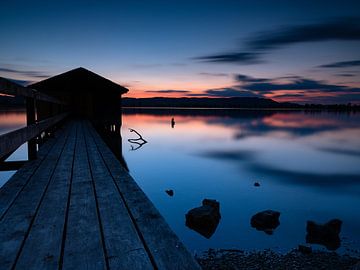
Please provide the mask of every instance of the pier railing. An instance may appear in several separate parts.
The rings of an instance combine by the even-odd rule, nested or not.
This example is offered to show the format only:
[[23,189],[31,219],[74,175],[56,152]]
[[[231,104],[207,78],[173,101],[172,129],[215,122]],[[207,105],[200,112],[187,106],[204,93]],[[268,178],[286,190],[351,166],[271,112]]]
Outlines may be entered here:
[[[36,158],[36,142],[35,138],[64,119],[68,114],[66,111],[66,103],[56,98],[37,91],[37,90],[22,86],[0,76],[0,94],[11,97],[20,96],[25,97],[26,111],[26,127],[21,128],[2,135],[0,135],[0,161],[4,161],[9,156],[20,146],[26,142],[28,142],[28,158],[32,159]],[[49,103],[51,103],[51,108],[55,108],[52,111],[51,116],[45,119],[37,120],[36,105],[38,101]],[[1,168],[5,168],[8,167],[2,164]]]

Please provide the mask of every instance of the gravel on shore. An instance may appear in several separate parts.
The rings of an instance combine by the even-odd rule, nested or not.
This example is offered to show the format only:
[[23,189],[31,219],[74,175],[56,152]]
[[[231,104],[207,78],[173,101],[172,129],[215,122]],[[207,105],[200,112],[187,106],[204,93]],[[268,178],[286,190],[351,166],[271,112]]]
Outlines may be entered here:
[[313,269],[355,269],[360,270],[360,259],[346,255],[340,255],[335,252],[330,252],[314,251],[309,254],[304,254],[295,249],[286,254],[282,254],[269,250],[253,252],[247,252],[239,250],[228,250],[222,249],[218,250],[210,249],[206,252],[196,258],[203,270],[226,269],[246,269],[250,270],[255,269],[282,269],[280,270],[287,269],[291,270],[304,269],[308,270]]

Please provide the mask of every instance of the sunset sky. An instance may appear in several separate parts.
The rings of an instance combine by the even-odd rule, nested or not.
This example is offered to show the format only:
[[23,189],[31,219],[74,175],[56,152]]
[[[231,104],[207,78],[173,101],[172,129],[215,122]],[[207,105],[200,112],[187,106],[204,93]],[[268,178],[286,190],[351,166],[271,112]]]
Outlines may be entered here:
[[360,103],[360,1],[225,1],[200,0],[164,1],[30,1],[2,0],[1,5],[0,28],[0,76],[13,79],[24,84],[41,80],[80,66],[87,68],[130,89],[127,97],[149,97],[153,96],[182,97],[210,96],[214,97],[249,96],[267,97],[279,101],[326,103]]

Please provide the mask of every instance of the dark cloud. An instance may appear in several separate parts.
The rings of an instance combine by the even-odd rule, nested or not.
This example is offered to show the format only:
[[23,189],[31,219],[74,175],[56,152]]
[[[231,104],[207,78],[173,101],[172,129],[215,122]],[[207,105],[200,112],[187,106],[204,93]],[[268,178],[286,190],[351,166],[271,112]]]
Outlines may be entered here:
[[[295,97],[300,102],[339,103],[358,102],[360,99],[360,88],[352,87],[344,85],[328,83],[328,82],[306,78],[299,76],[289,76],[273,78],[257,78],[242,74],[239,74],[235,76],[238,83],[230,87],[224,88],[206,90],[201,93],[189,93],[185,96],[198,97],[202,97],[206,96],[213,97],[265,97],[265,94],[274,94],[276,98],[289,98],[294,101]],[[294,91],[294,93],[282,93],[278,91]],[[279,80],[283,80],[286,79],[287,83],[279,83]],[[316,93],[316,97],[312,98],[311,93]],[[324,96],[319,96],[319,92],[323,92]],[[327,94],[332,92],[332,97]],[[302,93],[295,92],[300,90]]]
[[244,48],[233,52],[218,54],[204,56],[194,58],[197,60],[208,62],[222,62],[244,64],[250,64],[261,63],[261,56],[269,51],[294,44],[301,43],[328,41],[341,41],[360,40],[360,18],[344,18],[328,22],[297,26],[289,26],[280,28],[273,31],[259,33],[250,38],[245,44]]
[[203,92],[205,93],[201,94],[189,94],[186,96],[193,96],[191,97],[198,96],[202,96],[221,97],[255,97],[259,96],[255,94],[250,91],[241,89],[233,88],[221,88],[217,89],[210,89]]
[[334,40],[360,40],[360,18],[355,18],[344,18],[324,23],[285,27],[272,32],[259,33],[256,37],[249,41],[247,45],[254,50],[265,50],[274,49],[291,44],[309,42],[314,42]]
[[226,73],[214,73],[204,72],[200,72],[202,73],[197,73],[200,75],[212,77],[226,77],[230,75]]
[[336,76],[345,77],[354,77],[357,75],[350,73],[338,73],[340,74],[336,74]]
[[[329,64],[321,65],[318,67],[325,68],[344,68],[351,67],[360,66],[360,60],[355,60],[353,61],[344,61],[331,63]],[[360,32],[360,29],[359,30]]]
[[241,82],[252,83],[266,82],[270,80],[271,79],[261,78],[255,78],[247,75],[239,74],[237,75],[236,76],[236,80]]
[[237,53],[232,53],[218,54],[199,57],[195,57],[194,59],[206,62],[213,62],[217,63],[218,62],[233,63],[252,64],[256,64],[261,63],[263,62],[259,60],[261,54],[260,53],[252,52],[235,52]]
[[280,78],[271,79],[262,79],[251,78],[243,81],[242,75],[237,77],[238,81],[243,83],[242,86],[243,89],[253,91],[258,91],[264,93],[272,93],[276,91],[283,90],[298,90],[317,91],[322,90],[328,92],[343,92],[360,93],[360,88],[355,88],[342,85],[332,84],[327,83],[323,81],[305,78],[301,77],[297,77],[293,79],[288,83],[277,83],[273,81]]
[[40,71],[29,71],[19,70],[4,68],[0,68],[0,72],[4,72],[9,73],[26,76],[37,78],[47,78],[51,76]]
[[191,91],[185,90],[149,90],[144,92],[153,93],[187,93]]

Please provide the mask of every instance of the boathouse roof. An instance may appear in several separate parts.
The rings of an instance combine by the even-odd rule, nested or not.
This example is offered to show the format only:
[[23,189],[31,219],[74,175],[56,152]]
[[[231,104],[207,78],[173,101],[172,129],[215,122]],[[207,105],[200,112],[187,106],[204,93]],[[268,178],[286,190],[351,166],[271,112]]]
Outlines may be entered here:
[[130,90],[122,86],[93,72],[82,67],[77,68],[58,75],[49,78],[33,84],[28,86],[42,92],[53,93],[67,92],[71,92],[75,91],[78,93],[84,92],[89,93],[100,93],[106,91],[115,92],[121,95],[126,93]]

